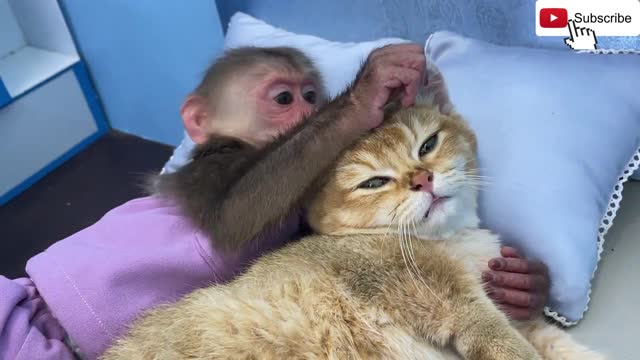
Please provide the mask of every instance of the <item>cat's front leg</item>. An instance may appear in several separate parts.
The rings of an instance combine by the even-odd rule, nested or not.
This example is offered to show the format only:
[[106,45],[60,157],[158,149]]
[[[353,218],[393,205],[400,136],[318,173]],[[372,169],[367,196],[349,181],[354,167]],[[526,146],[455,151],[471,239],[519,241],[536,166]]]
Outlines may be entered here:
[[515,328],[511,326],[506,318],[501,312],[482,298],[464,305],[462,309],[458,309],[456,316],[456,322],[452,336],[452,342],[457,351],[466,359],[481,360],[537,360],[542,359],[534,348]]
[[572,336],[562,329],[541,319],[537,319],[533,321],[519,322],[516,326],[520,331],[536,349],[542,356],[546,360],[606,360],[605,356],[597,352],[590,349],[574,340]]
[[531,344],[512,326],[507,318],[486,295],[478,278],[468,270],[463,259],[451,257],[448,249],[436,243],[425,242],[415,248],[411,258],[416,266],[405,265],[402,259],[403,254],[395,255],[398,260],[384,264],[378,287],[382,292],[376,296],[376,303],[400,326],[409,325],[417,336],[440,347],[452,345],[464,359],[479,360],[537,360],[541,359]]
[[395,316],[400,323],[407,322],[418,336],[442,348],[451,344],[464,359],[475,360],[542,360],[535,349],[518,331],[484,293],[481,286],[473,281],[470,276],[450,272],[446,274],[433,269],[424,279],[425,281],[406,282],[388,294],[389,306],[387,311]]

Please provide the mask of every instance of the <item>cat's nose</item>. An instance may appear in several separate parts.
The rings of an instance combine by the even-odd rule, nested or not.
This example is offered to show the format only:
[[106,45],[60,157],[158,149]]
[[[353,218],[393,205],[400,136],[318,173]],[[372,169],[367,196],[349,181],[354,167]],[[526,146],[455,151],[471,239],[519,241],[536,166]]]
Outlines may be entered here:
[[422,191],[431,193],[433,189],[433,174],[430,172],[425,170],[421,170],[412,175],[410,182],[410,189],[414,191]]

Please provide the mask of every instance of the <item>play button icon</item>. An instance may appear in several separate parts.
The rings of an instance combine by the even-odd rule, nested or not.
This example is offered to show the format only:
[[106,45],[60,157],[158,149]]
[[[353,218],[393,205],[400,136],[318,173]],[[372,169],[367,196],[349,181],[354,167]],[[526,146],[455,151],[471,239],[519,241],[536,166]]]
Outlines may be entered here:
[[544,8],[540,10],[539,17],[539,22],[541,27],[546,28],[563,28],[567,26],[568,20],[568,11],[564,8]]

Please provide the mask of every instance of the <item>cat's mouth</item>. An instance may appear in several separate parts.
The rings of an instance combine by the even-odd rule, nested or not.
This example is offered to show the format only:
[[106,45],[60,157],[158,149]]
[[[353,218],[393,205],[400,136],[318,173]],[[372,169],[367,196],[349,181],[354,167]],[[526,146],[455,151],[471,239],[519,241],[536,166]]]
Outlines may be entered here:
[[428,218],[430,214],[431,213],[438,207],[440,206],[451,198],[451,196],[438,196],[434,195],[434,196],[431,203],[424,216],[424,218]]

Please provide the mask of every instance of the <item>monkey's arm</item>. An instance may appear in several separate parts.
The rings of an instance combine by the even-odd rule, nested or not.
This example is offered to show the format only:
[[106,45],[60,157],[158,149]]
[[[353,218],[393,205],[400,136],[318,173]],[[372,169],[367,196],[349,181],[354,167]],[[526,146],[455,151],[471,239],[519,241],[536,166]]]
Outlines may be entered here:
[[353,117],[366,115],[359,111],[347,92],[307,119],[302,124],[261,151],[255,160],[241,172],[233,175],[237,178],[226,181],[231,185],[228,192],[218,206],[218,210],[211,231],[215,242],[229,249],[238,249],[273,225],[283,220],[300,206],[302,199],[318,176],[337,158],[339,154],[364,131],[354,124],[359,123]]
[[[360,69],[352,86],[343,94],[304,121],[292,131],[262,149],[251,149],[244,144],[231,147],[230,151],[214,151],[214,156],[205,156],[215,165],[210,168],[216,171],[196,171],[197,166],[192,169],[199,179],[189,192],[189,197],[197,206],[188,206],[193,217],[200,219],[199,224],[211,237],[216,247],[237,251],[250,241],[280,222],[299,208],[304,197],[318,178],[346,147],[355,141],[360,134],[381,124],[389,99],[398,89],[402,89],[401,106],[407,106],[412,103],[423,78],[425,60],[422,47],[416,44],[397,44],[374,50]],[[186,171],[185,179],[192,178]],[[225,156],[230,161],[222,161]]]

